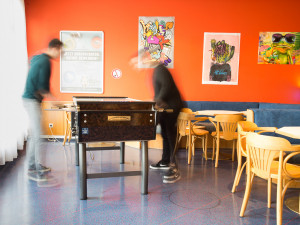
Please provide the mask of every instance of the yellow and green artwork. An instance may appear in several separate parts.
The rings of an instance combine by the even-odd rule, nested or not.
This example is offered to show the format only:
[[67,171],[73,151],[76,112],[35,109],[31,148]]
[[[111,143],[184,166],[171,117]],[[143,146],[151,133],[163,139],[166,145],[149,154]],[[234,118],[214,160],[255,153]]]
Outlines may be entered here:
[[258,63],[259,64],[281,64],[300,65],[300,32],[260,32],[259,35]]

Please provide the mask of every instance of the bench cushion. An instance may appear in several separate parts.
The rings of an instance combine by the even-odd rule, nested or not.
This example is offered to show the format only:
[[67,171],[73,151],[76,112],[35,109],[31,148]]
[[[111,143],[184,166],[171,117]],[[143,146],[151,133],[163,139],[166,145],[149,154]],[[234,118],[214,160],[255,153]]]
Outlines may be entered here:
[[192,109],[192,111],[207,110],[221,110],[240,111],[245,111],[250,108],[257,108],[259,107],[259,103],[257,102],[231,102],[213,101],[186,101],[188,108]]

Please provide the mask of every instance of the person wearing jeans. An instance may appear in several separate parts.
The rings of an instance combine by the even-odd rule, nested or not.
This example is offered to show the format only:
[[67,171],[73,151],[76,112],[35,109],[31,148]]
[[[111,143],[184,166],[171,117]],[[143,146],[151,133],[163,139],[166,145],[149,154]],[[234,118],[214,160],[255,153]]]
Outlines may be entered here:
[[56,39],[52,39],[49,43],[46,53],[36,55],[31,59],[30,63],[30,67],[27,78],[25,88],[23,95],[23,103],[26,110],[28,114],[30,130],[29,131],[29,137],[26,149],[27,153],[27,160],[26,160],[28,172],[28,178],[35,181],[45,181],[49,180],[50,176],[45,173],[50,171],[50,168],[46,167],[41,164],[42,159],[41,148],[41,141],[40,137],[41,133],[41,104],[42,100],[46,97],[53,97],[50,92],[50,88],[51,64],[50,60],[58,58],[60,54],[60,50],[63,44],[60,40]]

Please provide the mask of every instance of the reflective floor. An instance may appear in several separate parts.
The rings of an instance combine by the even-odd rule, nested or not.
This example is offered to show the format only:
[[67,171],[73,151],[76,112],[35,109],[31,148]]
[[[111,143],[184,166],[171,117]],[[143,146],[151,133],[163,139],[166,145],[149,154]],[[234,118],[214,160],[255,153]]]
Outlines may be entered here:
[[[243,176],[236,193],[232,195],[231,190],[237,164],[238,163],[224,160],[219,162],[219,168],[214,168],[214,162],[210,160],[205,161],[202,157],[199,149],[191,165],[187,165],[187,156],[185,150],[179,151],[179,161],[182,178],[176,184],[165,184],[161,181],[164,172],[149,170],[149,195],[140,195],[140,177],[110,178],[94,179],[88,180],[88,200],[79,200],[79,184],[78,169],[75,165],[74,142],[64,148],[61,143],[53,142],[44,142],[43,147],[45,154],[45,165],[52,167],[52,175],[58,180],[58,186],[46,188],[38,187],[36,182],[28,180],[24,166],[25,157],[21,156],[17,161],[4,169],[0,173],[0,225],[43,224],[256,224],[276,224],[276,185],[272,185],[272,209],[267,209],[267,181],[255,178],[248,206],[243,219],[239,217],[245,186],[245,176]],[[140,168],[140,150],[126,146],[125,165],[119,165],[119,150],[96,152],[87,155],[88,165],[88,173],[104,171],[135,170]],[[300,217],[284,206],[283,215],[283,224],[300,224]],[[150,163],[157,162],[161,155],[161,150],[149,149],[149,157]],[[287,190],[286,198],[297,195],[299,190]]]

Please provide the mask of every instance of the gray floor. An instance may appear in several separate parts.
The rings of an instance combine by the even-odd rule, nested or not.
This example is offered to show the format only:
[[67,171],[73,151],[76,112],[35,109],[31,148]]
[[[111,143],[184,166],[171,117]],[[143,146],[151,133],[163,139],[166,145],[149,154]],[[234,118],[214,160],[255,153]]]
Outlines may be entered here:
[[[24,167],[25,157],[21,155],[16,162],[4,167],[0,173],[0,225],[38,224],[257,224],[276,224],[276,185],[272,185],[272,209],[267,209],[267,182],[257,177],[254,182],[248,206],[243,219],[239,217],[245,186],[245,177],[244,175],[236,193],[232,194],[231,189],[236,169],[237,163],[223,160],[219,164],[219,168],[214,168],[214,162],[210,160],[205,162],[199,149],[191,165],[187,165],[187,156],[185,150],[179,151],[179,161],[182,179],[174,184],[164,184],[162,180],[163,172],[149,170],[149,194],[144,196],[140,194],[140,176],[120,178],[105,178],[88,180],[88,200],[79,200],[78,171],[74,161],[74,144],[68,145],[64,148],[58,142],[44,142],[43,147],[45,154],[45,165],[52,167],[52,174],[59,183],[56,187],[42,188],[35,182],[28,180]],[[128,170],[138,169],[140,165],[140,150],[126,146],[125,165],[119,165],[119,154],[118,150],[97,152],[87,155],[88,163],[88,173],[93,172]],[[283,224],[300,224],[300,217],[284,206],[283,215]],[[151,163],[159,160],[162,151],[154,149],[149,149],[149,157]],[[298,195],[299,191],[294,189],[287,192],[286,197]]]

